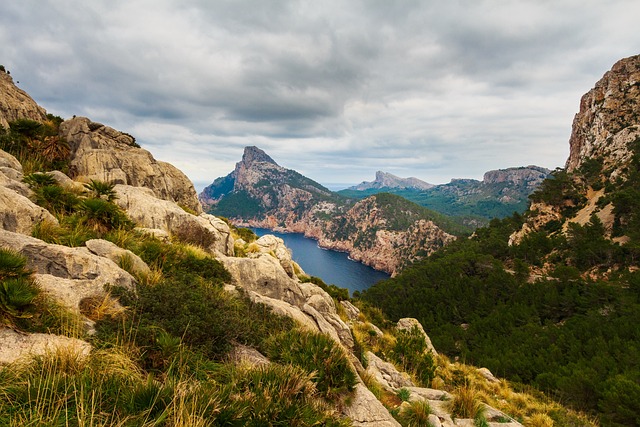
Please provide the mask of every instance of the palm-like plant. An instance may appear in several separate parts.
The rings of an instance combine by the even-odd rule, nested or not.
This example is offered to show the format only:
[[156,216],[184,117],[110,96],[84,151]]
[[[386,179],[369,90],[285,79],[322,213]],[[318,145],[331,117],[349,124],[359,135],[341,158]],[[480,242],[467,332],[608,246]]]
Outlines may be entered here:
[[36,172],[28,175],[24,176],[23,181],[25,183],[34,191],[43,187],[48,186],[56,185],[57,183],[55,179],[51,174],[45,173]]
[[39,293],[39,289],[31,277],[31,272],[26,269],[26,259],[19,254],[9,250],[0,248],[0,323],[11,324],[13,318],[24,318],[31,317],[31,313],[27,310],[32,306],[33,301]]
[[117,195],[114,189],[115,184],[97,180],[92,180],[88,183],[83,186],[91,193],[94,198],[101,199],[111,202],[117,199]]

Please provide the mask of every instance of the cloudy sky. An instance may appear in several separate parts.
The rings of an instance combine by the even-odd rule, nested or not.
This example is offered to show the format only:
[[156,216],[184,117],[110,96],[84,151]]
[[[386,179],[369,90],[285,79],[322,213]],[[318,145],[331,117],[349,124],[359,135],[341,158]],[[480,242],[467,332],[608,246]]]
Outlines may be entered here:
[[0,61],[24,90],[51,113],[65,117],[82,115],[131,134],[157,158],[176,164],[196,183],[197,189],[232,170],[247,144],[261,147],[282,166],[296,170],[326,185],[372,180],[376,169],[440,184],[455,178],[480,178],[486,170],[531,164],[554,168],[565,164],[571,125],[581,97],[619,59],[640,53],[639,0],[467,0],[370,0],[273,1],[263,0],[54,0],[4,1],[0,18]]

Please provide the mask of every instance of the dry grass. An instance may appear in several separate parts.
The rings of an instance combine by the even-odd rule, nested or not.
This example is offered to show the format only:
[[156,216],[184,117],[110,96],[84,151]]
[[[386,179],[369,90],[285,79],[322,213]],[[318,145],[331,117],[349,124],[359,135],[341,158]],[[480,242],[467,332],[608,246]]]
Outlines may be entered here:
[[122,305],[107,292],[101,296],[93,296],[87,297],[81,300],[79,305],[81,313],[91,320],[96,321],[102,320],[108,317],[116,318],[122,316],[126,310]]

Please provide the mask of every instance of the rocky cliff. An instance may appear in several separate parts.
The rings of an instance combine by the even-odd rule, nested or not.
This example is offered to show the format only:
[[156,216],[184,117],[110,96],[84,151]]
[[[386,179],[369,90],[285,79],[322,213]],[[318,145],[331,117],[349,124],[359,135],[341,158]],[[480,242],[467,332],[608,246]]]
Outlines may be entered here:
[[21,119],[28,119],[40,122],[46,120],[46,111],[35,102],[27,93],[20,89],[15,85],[11,76],[5,71],[0,71],[0,127],[9,128],[9,122]]
[[413,177],[406,178],[402,178],[389,173],[387,173],[380,171],[376,171],[375,180],[370,182],[365,181],[355,186],[348,188],[350,190],[363,191],[373,189],[403,189],[426,190],[433,187],[434,185]]
[[377,195],[357,202],[340,196],[296,172],[280,166],[263,151],[255,147],[247,147],[240,162],[228,176],[218,179],[201,193],[200,199],[212,213],[231,218],[236,224],[303,233],[308,237],[316,239],[321,247],[348,252],[352,259],[362,262],[375,268],[393,274],[404,266],[433,252],[455,238],[450,232],[444,231],[446,221],[442,217],[397,196]]

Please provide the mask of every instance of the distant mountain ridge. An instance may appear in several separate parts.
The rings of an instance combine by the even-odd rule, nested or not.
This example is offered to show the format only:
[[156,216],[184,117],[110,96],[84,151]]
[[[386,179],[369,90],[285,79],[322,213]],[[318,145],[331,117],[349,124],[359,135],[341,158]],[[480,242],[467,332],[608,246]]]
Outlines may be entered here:
[[[465,217],[464,223],[475,227],[486,224],[492,218],[501,218],[511,215],[514,211],[523,212],[527,208],[529,203],[528,196],[537,189],[544,179],[548,177],[551,171],[545,168],[531,165],[524,167],[515,167],[489,171],[484,174],[483,181],[471,179],[452,179],[450,183],[432,186],[422,190],[407,187],[403,188],[397,186],[377,187],[371,186],[365,189],[358,186],[337,192],[346,197],[360,198],[381,192],[388,192],[399,195],[420,205],[449,216]],[[364,189],[354,190],[358,187]]]
[[281,167],[263,151],[256,147],[246,147],[242,159],[228,176],[218,178],[203,190],[198,199],[211,214],[227,217],[237,224],[300,233],[318,240],[320,247],[348,252],[352,259],[393,274],[403,267],[431,253],[454,239],[454,235],[467,231],[446,217],[431,211],[395,195],[375,195],[360,201],[341,196],[293,170]]
[[362,191],[372,189],[392,188],[405,189],[426,190],[435,186],[434,185],[426,182],[414,177],[405,178],[401,178],[392,174],[381,171],[376,171],[375,180],[371,182],[364,181],[356,186],[349,187],[347,190],[351,190]]

